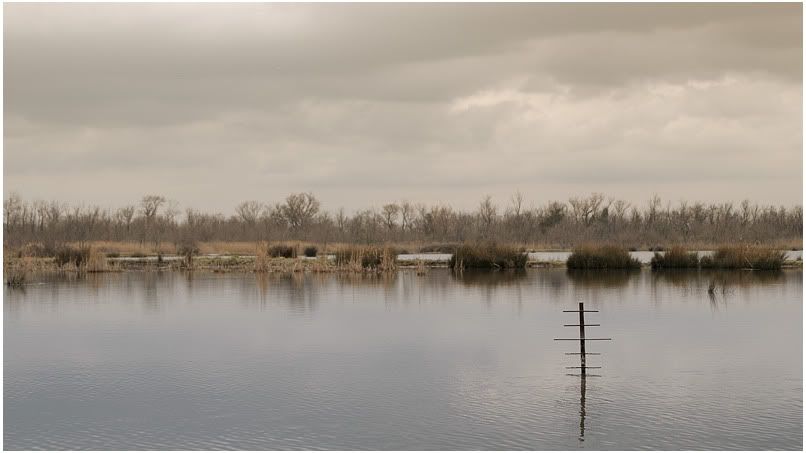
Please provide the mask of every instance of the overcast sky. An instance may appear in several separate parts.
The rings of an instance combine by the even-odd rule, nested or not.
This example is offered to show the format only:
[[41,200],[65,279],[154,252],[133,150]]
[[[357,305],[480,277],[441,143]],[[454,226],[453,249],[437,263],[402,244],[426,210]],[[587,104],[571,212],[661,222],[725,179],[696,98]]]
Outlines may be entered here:
[[789,205],[802,203],[802,16],[800,3],[719,5],[548,5],[238,4],[4,5],[4,192],[18,191],[24,197],[90,202],[113,207],[138,200],[145,193],[161,193],[185,206],[227,212],[247,198],[273,202],[294,191],[314,191],[327,209],[372,207],[394,200],[448,203],[471,209],[486,193],[502,204],[518,188],[530,203],[600,192],[643,204],[653,192],[668,200],[749,200]]

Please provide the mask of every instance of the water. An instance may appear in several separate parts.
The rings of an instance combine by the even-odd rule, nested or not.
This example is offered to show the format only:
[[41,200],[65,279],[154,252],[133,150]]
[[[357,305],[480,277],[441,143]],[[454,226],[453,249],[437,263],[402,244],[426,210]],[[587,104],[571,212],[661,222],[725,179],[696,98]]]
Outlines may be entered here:
[[[389,279],[331,275],[256,276],[251,274],[128,273],[91,275],[86,278],[42,277],[23,291],[5,289],[4,444],[5,449],[759,449],[802,449],[802,271],[655,274],[650,271],[570,274],[563,269],[538,269],[517,273],[467,273],[459,279],[443,268],[421,276],[406,270]],[[602,312],[589,315],[590,335],[613,337],[611,342],[592,342],[589,350],[602,352],[588,361],[603,368],[584,380],[566,374],[578,358],[563,355],[577,344],[552,340],[575,335],[573,314],[562,314],[579,300]],[[712,281],[718,285],[714,295],[706,290]]]

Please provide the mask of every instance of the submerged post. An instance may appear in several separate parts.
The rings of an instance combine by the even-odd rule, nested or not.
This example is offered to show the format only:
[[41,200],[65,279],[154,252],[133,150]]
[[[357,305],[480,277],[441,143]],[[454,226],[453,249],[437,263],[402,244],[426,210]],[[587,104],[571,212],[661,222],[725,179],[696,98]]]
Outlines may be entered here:
[[580,344],[580,348],[581,374],[586,375],[586,362],[585,339],[585,330],[584,313],[584,309],[583,302],[579,302],[579,310]]

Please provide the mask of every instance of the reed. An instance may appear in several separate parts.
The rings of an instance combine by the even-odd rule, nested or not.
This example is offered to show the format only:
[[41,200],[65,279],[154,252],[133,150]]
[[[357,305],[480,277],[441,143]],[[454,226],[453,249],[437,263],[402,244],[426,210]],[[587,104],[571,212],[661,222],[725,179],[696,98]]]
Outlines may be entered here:
[[65,245],[58,248],[55,253],[55,261],[58,266],[61,267],[68,264],[73,264],[76,268],[80,268],[90,259],[91,248],[86,246],[84,247],[76,247]]
[[422,276],[426,275],[428,271],[428,267],[425,265],[425,261],[419,258],[416,262],[416,268],[415,266],[416,271],[415,271],[417,276]]
[[712,255],[703,257],[700,261],[700,267],[705,268],[728,269],[778,270],[782,268],[785,260],[785,252],[769,248],[749,246],[724,246],[718,248]]
[[455,270],[462,270],[468,268],[511,269],[518,268],[525,268],[528,256],[514,247],[492,243],[485,243],[481,244],[464,244],[458,248],[449,261],[449,267]]
[[335,263],[340,269],[356,272],[372,271],[385,272],[391,272],[397,269],[397,251],[391,247],[365,246],[345,246],[335,251]]
[[31,266],[29,258],[25,258],[14,260],[6,258],[4,268],[4,278],[6,285],[12,288],[21,288],[27,281]]
[[668,269],[697,268],[699,265],[699,259],[696,253],[687,251],[687,250],[681,247],[671,247],[663,254],[656,252],[651,261],[651,265],[652,269]]
[[576,248],[568,258],[566,265],[569,269],[636,269],[641,267],[640,262],[636,259],[631,257],[628,251],[624,248],[606,245],[607,246],[584,246]]
[[255,251],[254,271],[259,273],[268,272],[270,267],[269,264],[269,247],[267,242],[261,242],[257,244]]
[[105,272],[108,270],[107,266],[107,262],[106,255],[98,249],[91,248],[88,255],[87,259],[82,269],[87,272]]

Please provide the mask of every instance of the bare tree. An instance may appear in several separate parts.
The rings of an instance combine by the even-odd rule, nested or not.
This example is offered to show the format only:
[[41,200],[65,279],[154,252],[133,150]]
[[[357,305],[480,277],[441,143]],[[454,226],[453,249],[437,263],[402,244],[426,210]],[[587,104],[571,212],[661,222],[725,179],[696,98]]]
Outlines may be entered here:
[[479,204],[478,213],[482,237],[488,237],[490,233],[497,216],[497,208],[493,202],[491,196],[487,195]]
[[255,225],[257,222],[264,208],[263,204],[257,201],[251,200],[253,201],[245,201],[239,204],[236,208],[236,212],[239,218],[248,225]]
[[397,216],[400,211],[400,206],[395,203],[390,203],[383,206],[382,213],[386,227],[389,231],[393,230],[396,225]]
[[292,230],[301,230],[305,228],[319,211],[320,203],[311,193],[290,194],[286,199],[285,204],[280,206],[280,211],[282,215],[288,223]]

